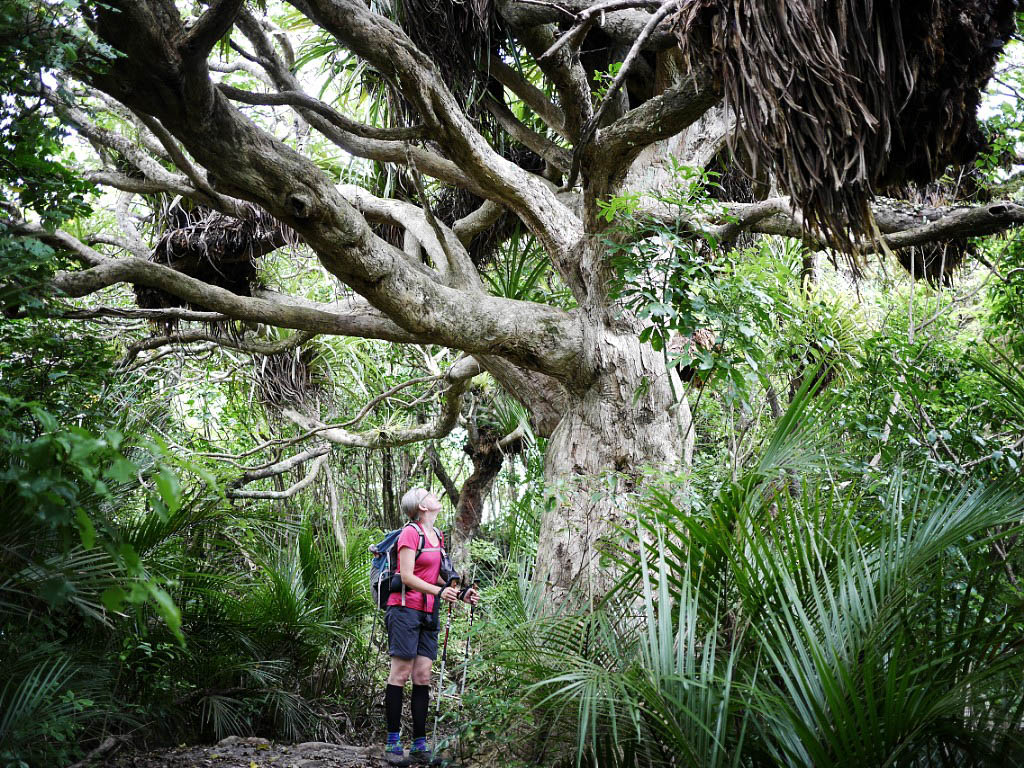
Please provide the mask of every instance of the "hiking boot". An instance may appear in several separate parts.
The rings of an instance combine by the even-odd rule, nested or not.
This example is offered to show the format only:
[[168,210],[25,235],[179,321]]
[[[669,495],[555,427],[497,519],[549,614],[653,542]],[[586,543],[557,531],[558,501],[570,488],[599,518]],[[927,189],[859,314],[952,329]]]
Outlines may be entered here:
[[385,747],[384,752],[384,759],[389,765],[400,766],[406,766],[410,765],[410,759],[406,757],[403,748],[399,744],[392,747]]
[[420,750],[413,748],[409,750],[409,760],[412,765],[441,765],[442,762],[439,756],[435,756],[431,749],[424,749]]

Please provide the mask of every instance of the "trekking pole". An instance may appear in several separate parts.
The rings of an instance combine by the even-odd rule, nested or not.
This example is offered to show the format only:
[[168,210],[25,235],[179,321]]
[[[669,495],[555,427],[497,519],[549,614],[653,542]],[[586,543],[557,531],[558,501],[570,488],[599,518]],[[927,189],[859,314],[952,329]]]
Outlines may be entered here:
[[[467,633],[463,673],[459,691],[460,707],[462,706],[462,698],[464,693],[470,654],[470,646],[471,636],[475,615],[475,604],[471,604],[471,610],[469,628]],[[473,579],[470,589],[476,590],[478,587],[478,579]]]
[[[437,702],[435,713],[435,718],[433,732],[433,739],[434,749],[436,749],[437,739],[437,730],[440,712],[441,700],[443,693],[443,685],[447,654],[447,649],[452,611],[452,603],[449,603],[444,635],[442,651],[442,660],[439,680]],[[453,578],[442,590],[455,585],[458,580]],[[435,600],[440,600],[440,592]]]

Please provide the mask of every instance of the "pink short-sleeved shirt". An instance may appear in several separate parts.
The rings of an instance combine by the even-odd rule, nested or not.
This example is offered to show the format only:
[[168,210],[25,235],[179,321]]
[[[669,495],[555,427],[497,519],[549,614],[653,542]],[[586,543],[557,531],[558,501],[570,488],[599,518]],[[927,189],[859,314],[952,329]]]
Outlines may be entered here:
[[[433,585],[437,583],[439,575],[442,557],[443,537],[438,538],[438,546],[432,547],[424,530],[424,547],[415,561],[414,575]],[[425,594],[416,590],[405,588],[405,606],[411,608],[429,613],[433,610],[434,596]],[[419,546],[419,532],[417,524],[408,524],[403,529],[398,539],[397,548],[399,555],[404,548],[412,549],[414,553]],[[387,606],[402,605],[402,589],[390,593]],[[397,572],[401,572],[400,559]]]

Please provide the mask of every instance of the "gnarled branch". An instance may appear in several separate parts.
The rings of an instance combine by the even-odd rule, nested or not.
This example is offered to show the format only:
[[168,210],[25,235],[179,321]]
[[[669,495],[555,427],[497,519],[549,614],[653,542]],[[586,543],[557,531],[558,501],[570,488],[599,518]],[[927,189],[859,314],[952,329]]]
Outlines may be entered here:
[[238,13],[243,5],[244,0],[216,0],[188,30],[186,38],[182,46],[183,55],[196,59],[205,59],[217,42],[224,37],[231,28]]
[[[206,67],[182,68],[176,52],[182,32],[167,15],[152,16],[149,6],[136,0],[123,0],[117,14],[102,8],[97,11],[97,34],[124,53],[103,70],[92,74],[94,85],[135,110],[155,116],[217,182],[213,185],[220,193],[251,200],[299,234],[329,271],[364,297],[406,332],[402,335],[466,351],[506,354],[518,364],[565,376],[579,358],[578,321],[565,311],[540,305],[497,298],[447,287],[412,267],[400,250],[375,235],[364,217],[341,196],[334,185],[315,164],[263,130],[239,112],[211,82]],[[326,8],[328,27],[376,66],[429,88],[429,96],[421,94],[437,113],[430,119],[440,126],[461,165],[487,174],[489,184],[500,169],[497,197],[504,191],[521,207],[526,206],[537,224],[544,218],[549,245],[567,249],[580,235],[580,221],[557,200],[549,186],[500,157],[458,112],[457,105],[402,32],[354,0],[317,0],[317,9]],[[96,267],[87,272],[59,278],[62,287],[80,294],[117,280],[160,282],[191,293],[198,287],[130,260]],[[253,304],[240,305],[241,296],[207,293],[203,307],[255,314]],[[303,329],[330,333],[323,325],[337,325],[337,317]],[[271,308],[282,318],[282,308],[260,306],[259,313]]]
[[490,145],[471,123],[439,75],[434,64],[418,50],[403,30],[392,22],[372,12],[359,0],[292,0],[292,4],[381,72],[396,79],[424,122],[450,158],[481,187],[484,196],[502,203],[515,212],[552,253],[566,253],[574,247],[581,234],[581,222],[556,199],[554,191],[542,180],[502,157]]
[[167,346],[187,345],[202,342],[210,342],[219,346],[248,353],[269,356],[281,354],[293,350],[313,338],[315,334],[304,331],[298,332],[289,337],[272,341],[266,341],[250,338],[234,338],[197,329],[190,330],[142,339],[129,345],[125,358],[121,363],[121,367],[127,367],[143,352]]
[[531,83],[518,71],[504,62],[501,58],[492,55],[489,60],[489,70],[491,75],[518,97],[553,130],[564,137],[566,136],[566,120],[563,111],[551,101],[544,92]]
[[329,458],[329,454],[325,452],[314,460],[313,464],[306,476],[287,489],[280,491],[268,491],[237,489],[229,489],[226,494],[232,498],[269,499],[281,500],[293,497],[313,483],[322,468]]
[[341,130],[358,137],[385,140],[406,140],[424,138],[426,130],[421,126],[389,128],[370,126],[350,119],[335,110],[325,103],[299,90],[288,90],[271,93],[257,93],[236,88],[220,82],[218,89],[232,100],[252,105],[260,105],[301,107],[324,118]]
[[331,449],[329,445],[320,444],[292,456],[286,459],[246,470],[243,475],[231,483],[232,489],[236,489],[255,481],[280,475],[297,467],[309,460],[318,458],[330,453]]
[[313,431],[333,443],[343,446],[376,449],[399,446],[446,436],[457,425],[462,397],[471,379],[481,371],[480,365],[472,358],[464,358],[451,367],[445,377],[448,387],[443,396],[442,409],[433,423],[390,430],[375,430],[357,433],[338,427],[329,426],[308,415],[292,409],[283,410],[282,415],[303,429]]

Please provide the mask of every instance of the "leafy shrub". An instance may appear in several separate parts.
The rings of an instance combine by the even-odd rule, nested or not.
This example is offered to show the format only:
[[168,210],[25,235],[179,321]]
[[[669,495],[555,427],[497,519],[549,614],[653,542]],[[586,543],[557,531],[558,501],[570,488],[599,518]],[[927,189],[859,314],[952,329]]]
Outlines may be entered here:
[[[1015,480],[935,480],[896,470],[878,484],[863,480],[840,493],[810,438],[822,427],[809,411],[807,387],[797,397],[759,458],[735,483],[726,483],[701,513],[677,505],[670,485],[636,500],[635,528],[622,532],[635,542],[618,553],[626,574],[596,612],[551,607],[523,588],[506,599],[491,629],[490,677],[516,676],[521,682],[517,701],[529,707],[529,718],[506,704],[510,720],[503,725],[521,744],[546,746],[550,758],[583,765],[790,765],[1006,765],[1022,760],[1024,601],[1006,574],[1013,567],[999,543],[1019,537],[1024,527],[1024,488]],[[795,470],[802,480],[795,490],[790,478]]]

